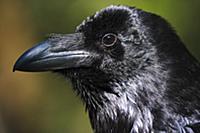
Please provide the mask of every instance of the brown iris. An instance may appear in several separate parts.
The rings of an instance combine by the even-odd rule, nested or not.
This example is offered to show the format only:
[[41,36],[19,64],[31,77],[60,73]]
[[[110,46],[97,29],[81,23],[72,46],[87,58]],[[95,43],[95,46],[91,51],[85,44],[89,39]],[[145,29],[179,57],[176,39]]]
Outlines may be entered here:
[[114,45],[117,41],[117,35],[116,35],[112,33],[107,33],[109,34],[105,34],[102,39],[102,44],[107,47],[110,47]]

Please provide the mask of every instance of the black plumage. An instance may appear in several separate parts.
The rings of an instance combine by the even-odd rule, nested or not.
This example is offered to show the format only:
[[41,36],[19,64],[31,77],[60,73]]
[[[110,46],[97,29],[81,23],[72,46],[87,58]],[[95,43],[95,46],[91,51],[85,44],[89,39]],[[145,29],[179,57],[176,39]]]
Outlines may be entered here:
[[124,6],[110,6],[88,18],[79,26],[74,34],[63,35],[57,34],[51,36],[45,41],[24,53],[14,66],[14,70],[29,71],[52,71],[60,73],[71,80],[75,90],[81,97],[85,104],[89,115],[92,127],[95,133],[200,133],[200,64],[188,51],[171,26],[162,18],[156,15],[136,8]]

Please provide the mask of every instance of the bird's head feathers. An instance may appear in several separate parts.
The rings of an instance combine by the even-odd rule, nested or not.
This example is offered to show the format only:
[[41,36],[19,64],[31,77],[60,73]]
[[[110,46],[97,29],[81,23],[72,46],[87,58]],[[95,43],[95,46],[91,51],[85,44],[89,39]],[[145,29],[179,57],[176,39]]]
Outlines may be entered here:
[[76,89],[81,95],[86,103],[92,101],[97,103],[106,102],[101,100],[109,94],[113,95],[117,97],[125,91],[123,86],[127,86],[131,82],[140,82],[140,78],[145,76],[151,78],[153,74],[155,75],[167,73],[162,67],[167,63],[171,62],[172,55],[176,55],[177,59],[180,57],[180,52],[185,50],[178,37],[174,31],[164,19],[154,14],[146,12],[136,8],[124,6],[109,6],[83,21],[77,28],[75,34],[59,35],[53,35],[45,41],[29,50],[19,59],[15,65],[14,70],[31,71],[53,71],[61,73],[71,79]]

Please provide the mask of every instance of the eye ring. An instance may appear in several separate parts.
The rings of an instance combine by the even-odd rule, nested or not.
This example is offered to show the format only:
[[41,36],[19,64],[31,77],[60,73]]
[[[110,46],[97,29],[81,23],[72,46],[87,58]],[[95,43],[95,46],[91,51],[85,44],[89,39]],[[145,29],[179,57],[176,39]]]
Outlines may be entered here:
[[110,47],[114,45],[117,41],[117,35],[112,33],[108,33],[104,35],[102,39],[102,44],[107,47]]

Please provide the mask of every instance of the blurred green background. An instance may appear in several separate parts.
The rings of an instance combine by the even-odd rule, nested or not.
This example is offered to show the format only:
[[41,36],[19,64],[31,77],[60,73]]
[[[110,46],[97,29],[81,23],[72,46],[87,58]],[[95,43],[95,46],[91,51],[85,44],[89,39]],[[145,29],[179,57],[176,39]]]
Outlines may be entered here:
[[92,132],[87,114],[81,101],[73,92],[70,82],[62,77],[55,74],[47,73],[34,73],[12,72],[13,65],[16,60],[23,52],[34,44],[44,39],[48,33],[68,33],[73,32],[76,26],[81,23],[83,19],[101,9],[102,8],[112,4],[122,4],[137,7],[160,15],[167,19],[173,26],[191,52],[200,60],[200,0],[118,0],[38,0],[0,0],[0,133],[90,133]]

